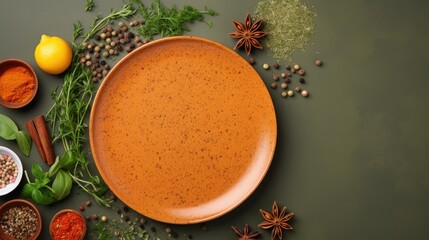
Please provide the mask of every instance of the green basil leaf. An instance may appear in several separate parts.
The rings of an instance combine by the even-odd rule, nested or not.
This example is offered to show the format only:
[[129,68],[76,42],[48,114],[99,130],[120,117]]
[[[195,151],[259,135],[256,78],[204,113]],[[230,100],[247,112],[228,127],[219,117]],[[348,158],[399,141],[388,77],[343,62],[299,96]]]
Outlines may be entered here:
[[51,204],[56,201],[55,200],[52,196],[52,192],[49,189],[45,188],[42,188],[38,189],[33,189],[32,193],[31,194],[31,198],[38,204],[43,205],[47,205]]
[[31,170],[32,174],[37,178],[42,179],[44,178],[44,174],[42,168],[39,164],[33,164]]
[[54,191],[54,198],[58,201],[63,199],[67,196],[69,195],[72,185],[72,179],[70,175],[66,172],[60,169],[58,171],[52,186],[52,188]]
[[26,183],[28,184],[25,184],[21,192],[21,196],[24,198],[31,198],[32,192],[35,188],[35,185],[30,183]]
[[28,157],[30,153],[32,145],[32,142],[30,137],[27,133],[22,131],[18,131],[17,133],[16,131],[16,139],[19,147],[23,153],[24,155]]
[[12,122],[14,121],[5,115],[1,114],[0,115],[0,137],[1,137],[7,140],[12,140],[16,139],[16,132],[18,132],[18,128],[14,122]]
[[57,173],[61,166],[60,163],[60,158],[57,156],[55,161],[53,165],[50,168],[48,172],[49,176],[50,177],[54,176]]
[[42,187],[47,185],[50,181],[50,179],[48,175],[46,174],[48,173],[44,173],[42,178],[37,178],[35,179],[35,183],[39,185],[39,187]]
[[75,167],[75,166],[77,162],[77,158],[73,157],[72,153],[71,151],[66,151],[62,157],[60,157],[60,164],[62,169],[69,170]]

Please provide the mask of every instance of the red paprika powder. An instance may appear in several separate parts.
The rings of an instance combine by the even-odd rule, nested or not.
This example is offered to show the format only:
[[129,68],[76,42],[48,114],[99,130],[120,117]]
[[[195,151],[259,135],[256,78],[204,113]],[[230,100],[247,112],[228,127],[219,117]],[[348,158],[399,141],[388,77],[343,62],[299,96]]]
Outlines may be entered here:
[[0,96],[4,101],[14,103],[22,103],[28,101],[32,96],[35,89],[35,80],[28,70],[24,67],[20,66],[15,66],[6,70],[0,74]]
[[82,217],[82,216],[77,213],[73,212],[68,212],[58,216],[52,223],[51,226],[51,234],[53,240],[78,240],[84,237],[85,231],[85,222]]

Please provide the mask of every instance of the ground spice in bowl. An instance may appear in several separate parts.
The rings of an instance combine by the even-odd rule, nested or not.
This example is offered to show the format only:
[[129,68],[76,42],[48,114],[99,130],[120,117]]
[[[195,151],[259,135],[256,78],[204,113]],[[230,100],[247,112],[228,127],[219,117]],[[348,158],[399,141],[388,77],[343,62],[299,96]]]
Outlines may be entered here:
[[80,240],[84,238],[86,231],[86,223],[83,217],[79,213],[75,211],[70,209],[66,209],[59,212],[54,216],[51,222],[50,227],[50,233],[53,240]]
[[24,106],[28,104],[34,97],[36,93],[37,89],[37,78],[35,73],[31,66],[24,62],[20,60],[16,59],[10,59],[4,61],[0,63],[0,103],[5,106],[9,108],[19,108]]

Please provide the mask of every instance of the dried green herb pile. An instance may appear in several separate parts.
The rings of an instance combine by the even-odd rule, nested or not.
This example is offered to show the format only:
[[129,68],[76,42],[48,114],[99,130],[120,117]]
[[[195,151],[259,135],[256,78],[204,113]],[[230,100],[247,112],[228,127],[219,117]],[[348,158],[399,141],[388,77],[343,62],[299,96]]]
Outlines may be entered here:
[[264,40],[265,45],[270,49],[273,57],[277,59],[289,60],[292,53],[297,49],[304,49],[314,32],[314,24],[316,15],[311,6],[303,3],[299,0],[266,0],[258,3],[255,12],[257,18],[263,19],[264,23],[265,23],[264,30],[268,33]]

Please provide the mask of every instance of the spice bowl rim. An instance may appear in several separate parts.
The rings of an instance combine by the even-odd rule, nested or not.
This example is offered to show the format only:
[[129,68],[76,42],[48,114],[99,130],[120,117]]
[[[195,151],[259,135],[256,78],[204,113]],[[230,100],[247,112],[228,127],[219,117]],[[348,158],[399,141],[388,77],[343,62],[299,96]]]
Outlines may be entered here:
[[84,224],[83,230],[83,234],[82,235],[79,239],[79,240],[83,240],[86,234],[87,228],[87,224],[85,219],[81,213],[73,209],[63,209],[59,211],[52,217],[52,218],[49,225],[49,233],[51,237],[52,238],[53,238],[52,229],[52,225],[55,219],[56,219],[60,216],[64,214],[72,212],[73,213],[77,214],[82,220]]
[[[15,206],[27,206],[29,207],[36,213],[38,222],[38,227],[34,235],[29,238],[25,239],[28,240],[36,240],[39,236],[41,233],[42,228],[43,224],[42,219],[40,212],[36,206],[31,202],[24,199],[13,199],[11,200],[6,202],[0,206],[0,220],[3,215],[4,211],[9,208]],[[6,234],[0,226],[0,238],[6,236],[6,238],[4,239],[11,240],[16,239]]]
[[11,59],[7,59],[0,61],[0,73],[2,72],[3,68],[3,66],[5,70],[11,66],[22,66],[26,68],[27,69],[34,79],[34,84],[35,84],[33,93],[31,97],[25,102],[19,103],[13,103],[5,101],[0,97],[0,105],[10,109],[16,109],[21,108],[28,105],[31,101],[32,102],[36,95],[38,90],[38,78],[36,73],[34,69],[30,64],[23,60],[16,58],[9,58]]
[[18,168],[18,174],[16,179],[14,183],[10,184],[8,184],[5,188],[1,188],[0,191],[0,196],[3,196],[8,194],[17,188],[20,183],[22,179],[24,170],[23,167],[22,162],[18,155],[12,150],[4,146],[0,146],[0,154],[5,154],[9,155],[16,164]]

